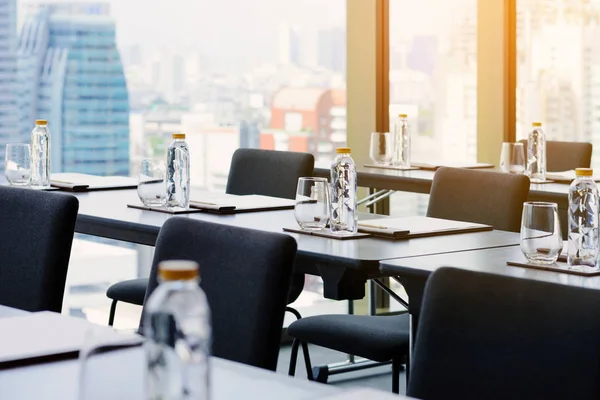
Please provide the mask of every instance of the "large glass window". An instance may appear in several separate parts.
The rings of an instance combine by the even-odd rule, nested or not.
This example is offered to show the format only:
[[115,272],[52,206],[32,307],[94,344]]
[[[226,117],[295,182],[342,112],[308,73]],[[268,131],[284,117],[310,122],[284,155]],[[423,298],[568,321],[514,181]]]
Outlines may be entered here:
[[517,123],[516,130],[518,139],[526,137],[533,121],[541,121],[549,140],[580,141],[591,142],[594,146],[593,167],[600,167],[600,53],[600,2],[586,0],[518,0],[517,5]]
[[[312,152],[320,162],[333,159],[335,147],[346,144],[346,0],[173,0],[169,1],[109,0],[101,2],[75,3],[63,0],[31,3],[20,0],[0,0],[0,159],[6,142],[28,141],[35,118],[47,118],[52,134],[52,166],[54,172],[78,172],[102,175],[137,175],[142,158],[164,157],[173,132],[185,132],[192,156],[191,175],[192,186],[212,190],[224,190],[231,156],[237,148],[243,147]],[[109,284],[122,279],[146,275],[151,261],[152,249],[79,236],[74,245],[65,306],[72,313],[81,313],[99,322],[106,319],[109,305],[103,293]],[[320,280],[309,276],[306,283],[307,293],[299,301],[300,306],[308,306],[322,300]],[[135,326],[139,320],[134,313],[122,326]]]
[[[389,31],[390,131],[399,113],[408,114],[411,131],[412,161],[440,162],[447,161],[476,161],[477,151],[477,0],[390,0]],[[420,215],[426,213],[427,195],[398,193],[391,198],[391,216]]]

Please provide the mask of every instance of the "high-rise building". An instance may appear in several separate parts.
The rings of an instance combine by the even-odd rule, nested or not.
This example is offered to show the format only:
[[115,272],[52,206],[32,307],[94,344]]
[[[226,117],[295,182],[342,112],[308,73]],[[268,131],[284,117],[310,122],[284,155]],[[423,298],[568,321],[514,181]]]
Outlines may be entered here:
[[129,174],[129,97],[120,55],[116,46],[115,23],[109,13],[109,5],[104,3],[41,3],[27,5],[24,10],[25,16],[19,40],[19,84],[20,128],[22,132],[30,132],[35,118],[47,119],[52,133],[51,159],[53,172],[77,172],[101,175]]
[[344,74],[346,69],[346,33],[344,29],[340,28],[330,28],[328,29],[321,29],[318,33],[318,64],[322,67],[338,73]]
[[16,29],[16,0],[0,0],[0,162],[3,162],[6,143],[22,141],[23,138],[19,136],[16,97],[17,62],[16,55],[17,44]]
[[286,24],[282,24],[279,28],[279,63],[283,65],[301,65],[301,47],[299,34],[296,29]]

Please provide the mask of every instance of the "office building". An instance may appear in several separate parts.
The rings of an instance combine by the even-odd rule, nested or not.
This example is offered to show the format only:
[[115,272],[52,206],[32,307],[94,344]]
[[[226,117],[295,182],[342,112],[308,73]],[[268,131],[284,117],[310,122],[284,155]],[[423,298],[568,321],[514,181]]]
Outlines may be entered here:
[[329,70],[339,73],[345,74],[346,66],[346,33],[344,29],[340,28],[330,28],[328,29],[321,29],[318,33],[318,65]]
[[127,175],[129,171],[129,97],[122,64],[116,45],[116,29],[114,20],[110,16],[108,3],[44,3],[27,5],[24,10],[25,16],[19,40],[19,86],[20,132],[29,132],[36,118],[48,119],[52,135],[51,158],[53,172],[77,172],[101,175]]
[[22,141],[22,137],[19,135],[18,126],[16,99],[17,62],[16,57],[17,40],[16,33],[16,0],[0,0],[0,107],[0,161],[3,162],[6,143]]

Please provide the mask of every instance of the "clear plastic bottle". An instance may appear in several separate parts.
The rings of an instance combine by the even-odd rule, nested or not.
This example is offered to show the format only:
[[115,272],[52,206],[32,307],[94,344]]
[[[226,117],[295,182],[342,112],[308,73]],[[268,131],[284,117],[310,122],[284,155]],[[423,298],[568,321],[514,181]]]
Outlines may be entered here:
[[190,159],[189,150],[185,140],[185,134],[182,133],[172,134],[173,140],[168,149],[167,158],[167,194],[166,205],[169,207],[189,208],[190,186]]
[[410,167],[410,131],[407,114],[399,114],[398,118],[394,124],[394,152],[392,160],[392,164],[395,166],[399,166]]
[[35,121],[35,126],[31,134],[31,185],[34,187],[42,188],[50,186],[50,175],[51,171],[50,164],[50,133],[47,121],[39,119]]
[[199,285],[198,264],[192,261],[172,260],[159,263],[159,285],[145,303],[143,333],[146,338],[145,346],[146,362],[146,399],[157,400],[173,399],[182,400],[209,400],[210,350],[211,338],[210,309],[205,295]]
[[546,182],[546,139],[544,131],[543,131],[541,122],[532,122],[532,128],[533,128],[528,137],[527,160],[527,173],[532,183],[541,182]]
[[576,178],[569,187],[569,200],[568,221],[569,225],[568,240],[568,264],[572,267],[598,270],[597,264],[600,253],[599,232],[599,193],[598,188],[592,177],[594,170],[587,168],[578,168],[576,171]]
[[331,211],[330,228],[332,232],[345,233],[356,233],[358,226],[357,185],[357,177],[355,164],[350,154],[352,149],[346,147],[336,149],[337,155],[332,164],[331,169],[331,183],[332,187],[331,200]]

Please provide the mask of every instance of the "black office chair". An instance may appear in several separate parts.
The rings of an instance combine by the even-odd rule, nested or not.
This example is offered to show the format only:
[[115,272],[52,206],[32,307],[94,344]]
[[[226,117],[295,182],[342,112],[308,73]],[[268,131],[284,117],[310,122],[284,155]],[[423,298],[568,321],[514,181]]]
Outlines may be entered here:
[[527,201],[530,185],[529,179],[524,175],[515,175],[496,172],[443,167],[436,171],[431,188],[427,213],[429,217],[487,224],[499,230],[519,232],[521,223],[523,202]]
[[[314,158],[313,154],[292,152],[251,149],[239,149],[234,152],[228,177],[226,192],[230,194],[241,195],[254,194],[293,199],[295,198],[298,178],[305,176],[313,176]],[[148,278],[139,278],[115,283],[108,288],[106,295],[112,300],[108,324],[113,326],[117,303],[120,301],[141,306],[144,301],[144,296],[148,282]],[[291,303],[295,301],[303,290],[304,282],[304,274],[293,273],[288,302]],[[289,306],[288,310],[300,319],[300,314]]]
[[61,311],[68,267],[79,203],[75,196],[59,193],[44,192],[28,189],[0,186],[0,304],[32,312],[47,310],[57,312]]
[[600,291],[450,268],[442,268],[432,274],[427,283],[424,296],[407,395],[424,400],[447,399],[600,399],[600,306]]
[[296,240],[285,234],[265,232],[177,217],[173,217],[163,225],[157,241],[146,298],[150,295],[157,285],[157,266],[160,261],[174,259],[196,260],[200,267],[201,286],[205,292],[211,309],[212,325],[212,355],[250,365],[272,370],[276,369],[282,327],[291,275],[296,255]]
[[[441,168],[435,173],[432,185],[427,216],[431,217],[489,224],[496,229],[519,231],[523,203],[527,198],[530,186],[528,177],[521,175],[513,175],[484,171],[450,168]],[[294,322],[288,328],[287,333],[294,338],[291,355],[289,374],[294,375],[299,345],[303,345],[307,342],[331,349],[381,362],[392,361],[392,392],[399,393],[399,375],[402,362],[406,361],[408,379],[409,319],[407,314],[392,316],[322,315],[304,318]],[[328,370],[324,366],[309,375],[322,382],[327,382]],[[312,369],[306,359],[305,360],[307,371]]]
[[[547,171],[556,172],[571,170],[578,168],[589,168],[591,164],[592,152],[593,147],[591,143],[581,142],[547,141],[546,144],[546,155]],[[528,141],[524,139],[520,141],[524,144],[526,157]]]

